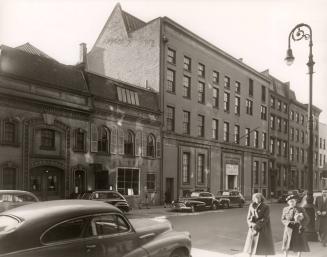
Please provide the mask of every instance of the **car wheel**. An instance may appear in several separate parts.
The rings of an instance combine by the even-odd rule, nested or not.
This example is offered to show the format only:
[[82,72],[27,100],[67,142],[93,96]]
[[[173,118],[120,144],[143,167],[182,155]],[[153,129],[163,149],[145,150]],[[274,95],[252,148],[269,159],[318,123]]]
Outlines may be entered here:
[[186,253],[183,249],[179,249],[175,250],[171,253],[170,257],[187,257],[188,255]]
[[227,202],[223,202],[222,205],[224,209],[228,209],[229,207],[229,203]]
[[217,203],[214,203],[211,208],[213,210],[217,210],[218,208],[218,207]]

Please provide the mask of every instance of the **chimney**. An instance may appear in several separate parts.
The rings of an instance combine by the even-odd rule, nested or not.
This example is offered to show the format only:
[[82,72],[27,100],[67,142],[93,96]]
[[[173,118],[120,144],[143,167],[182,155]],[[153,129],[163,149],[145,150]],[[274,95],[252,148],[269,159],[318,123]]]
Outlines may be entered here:
[[80,46],[80,62],[82,65],[83,63],[85,67],[86,66],[87,60],[87,56],[86,58],[87,52],[87,48],[86,43],[81,43]]

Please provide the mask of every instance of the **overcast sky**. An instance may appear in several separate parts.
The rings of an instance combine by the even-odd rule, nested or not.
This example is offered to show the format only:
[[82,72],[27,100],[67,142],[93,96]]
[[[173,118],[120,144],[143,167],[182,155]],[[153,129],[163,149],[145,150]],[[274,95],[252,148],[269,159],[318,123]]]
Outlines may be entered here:
[[[296,93],[298,101],[308,102],[308,84],[307,65],[309,48],[308,41],[292,42],[292,48],[296,59],[292,66],[286,66],[283,60],[286,54],[288,34],[299,23],[308,23],[313,29],[313,50],[315,65],[315,72],[313,80],[313,103],[323,110],[320,120],[327,123],[327,6],[327,1],[323,0],[201,0],[153,0],[149,1],[127,0],[121,0],[122,9],[147,22],[160,16],[167,16],[238,59],[242,57],[244,62],[259,71],[269,69],[271,74],[285,82],[290,81],[291,87]],[[13,47],[29,42],[60,62],[67,64],[77,64],[79,51],[79,43],[86,42],[89,50],[93,45],[117,1],[106,0],[0,0],[0,43]]]

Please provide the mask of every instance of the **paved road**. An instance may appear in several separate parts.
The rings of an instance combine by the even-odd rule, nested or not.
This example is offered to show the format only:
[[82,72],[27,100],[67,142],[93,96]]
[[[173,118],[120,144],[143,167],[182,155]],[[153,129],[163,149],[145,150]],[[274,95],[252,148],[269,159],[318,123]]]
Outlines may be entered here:
[[[235,254],[241,252],[243,247],[247,231],[246,218],[247,212],[247,208],[235,208],[224,210],[202,212],[194,215],[176,216],[170,216],[166,217],[171,221],[175,230],[180,231],[190,231],[192,238],[192,244],[195,248],[218,252],[228,254]],[[280,220],[283,204],[270,204],[273,235],[275,242],[282,241],[282,232],[283,228]]]

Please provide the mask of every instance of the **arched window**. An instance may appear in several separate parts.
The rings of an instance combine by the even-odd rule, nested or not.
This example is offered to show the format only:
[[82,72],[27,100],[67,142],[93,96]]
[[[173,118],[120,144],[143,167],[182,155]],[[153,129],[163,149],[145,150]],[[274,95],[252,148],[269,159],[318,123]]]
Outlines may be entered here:
[[124,154],[127,155],[134,155],[134,147],[135,137],[133,132],[132,131],[128,131],[127,135],[124,139]]
[[110,137],[110,132],[107,128],[102,126],[98,130],[98,152],[109,153]]
[[84,130],[80,129],[76,129],[75,132],[75,145],[74,150],[80,152],[85,152],[85,150],[86,132]]
[[8,120],[5,120],[3,126],[3,142],[4,144],[8,144],[12,145],[13,144],[17,144],[18,138],[18,133],[17,128],[18,130],[18,126],[17,122]]
[[155,138],[154,136],[150,134],[147,138],[147,156],[149,157],[153,157],[154,159],[155,155]]

